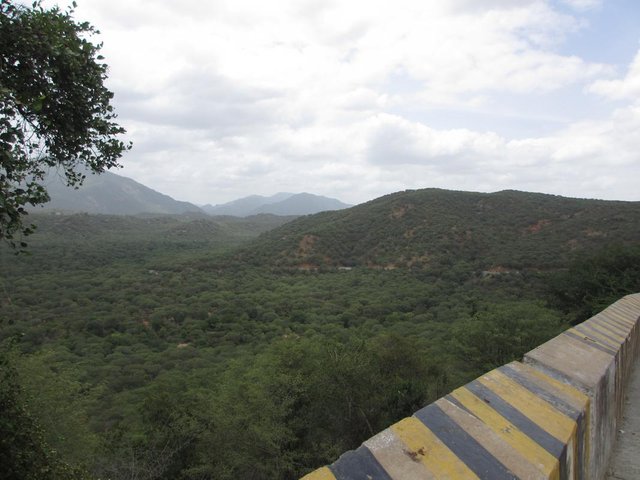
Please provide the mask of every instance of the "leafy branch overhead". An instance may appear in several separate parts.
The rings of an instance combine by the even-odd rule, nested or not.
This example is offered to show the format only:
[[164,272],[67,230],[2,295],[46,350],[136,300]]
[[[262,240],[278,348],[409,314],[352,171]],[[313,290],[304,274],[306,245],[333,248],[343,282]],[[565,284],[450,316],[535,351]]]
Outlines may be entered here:
[[87,22],[74,22],[72,9],[61,11],[57,6],[46,10],[38,0],[30,8],[7,0],[0,0],[0,238],[15,246],[15,236],[31,234],[32,228],[23,224],[27,204],[36,205],[48,201],[48,195],[42,181],[48,170],[54,168],[64,174],[68,186],[79,186],[84,178],[83,170],[98,173],[118,165],[118,159],[130,146],[117,138],[126,131],[113,121],[116,117],[111,102],[113,95],[104,85],[107,74],[107,66],[99,53],[102,45],[90,43],[89,38],[99,32]]

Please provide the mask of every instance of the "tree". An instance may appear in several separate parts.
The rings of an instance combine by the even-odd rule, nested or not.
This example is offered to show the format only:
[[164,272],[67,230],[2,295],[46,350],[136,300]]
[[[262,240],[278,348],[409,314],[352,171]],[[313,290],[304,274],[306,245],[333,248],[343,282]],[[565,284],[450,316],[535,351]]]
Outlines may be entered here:
[[18,380],[18,374],[12,361],[10,352],[6,352],[6,346],[0,346],[0,413],[0,478],[8,480],[81,480],[89,477],[82,469],[68,463],[46,442],[42,428],[29,410],[27,398]]
[[462,320],[452,327],[453,338],[452,347],[460,362],[461,368],[467,370],[467,374],[464,378],[472,378],[514,360],[519,360],[530,350],[561,333],[566,327],[562,314],[546,307],[541,303],[527,300],[507,301],[482,305],[472,318]]
[[567,270],[553,275],[550,279],[548,288],[552,302],[558,307],[570,315],[573,324],[581,323],[616,301],[625,295],[640,291],[640,245],[612,245],[594,253],[583,254],[574,259]]
[[23,224],[27,204],[36,205],[48,201],[49,197],[42,181],[49,169],[57,169],[64,177],[68,186],[78,187],[86,176],[83,172],[100,173],[109,168],[118,166],[118,159],[129,146],[117,138],[126,131],[114,122],[116,116],[110,103],[113,95],[104,85],[108,68],[100,54],[101,44],[93,44],[87,39],[98,32],[87,22],[76,23],[72,17],[73,10],[62,11],[57,7],[46,10],[38,0],[29,8],[9,0],[0,0],[0,238],[16,248],[15,234],[25,236],[32,232],[33,227]]

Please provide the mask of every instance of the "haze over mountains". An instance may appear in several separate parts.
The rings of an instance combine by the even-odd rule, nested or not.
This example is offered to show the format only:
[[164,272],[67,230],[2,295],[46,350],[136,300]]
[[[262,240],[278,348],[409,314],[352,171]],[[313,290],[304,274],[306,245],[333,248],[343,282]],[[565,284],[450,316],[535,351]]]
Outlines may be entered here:
[[199,207],[191,203],[176,200],[141,184],[129,178],[108,172],[97,175],[88,175],[80,188],[76,189],[67,187],[61,177],[53,172],[47,177],[46,185],[51,201],[34,210],[56,210],[68,212],[82,212],[96,214],[125,215],[133,215],[143,213],[170,214],[179,214],[191,212],[201,212]]
[[51,173],[45,182],[51,199],[45,206],[33,208],[34,211],[53,210],[71,213],[78,212],[97,214],[124,215],[133,215],[145,213],[160,214],[204,213],[211,215],[227,215],[241,217],[263,214],[270,214],[282,216],[293,216],[313,214],[323,211],[344,209],[350,206],[336,199],[305,193],[278,193],[269,197],[253,195],[220,205],[207,205],[200,207],[191,203],[176,200],[169,196],[156,191],[129,178],[109,172],[105,172],[99,175],[88,175],[81,188],[75,190],[66,186],[60,175]]
[[259,214],[267,213],[277,215],[306,215],[331,210],[341,210],[352,206],[335,199],[306,193],[297,194],[281,192],[269,197],[254,195],[216,206],[206,205],[201,208],[210,215],[228,215],[244,217]]

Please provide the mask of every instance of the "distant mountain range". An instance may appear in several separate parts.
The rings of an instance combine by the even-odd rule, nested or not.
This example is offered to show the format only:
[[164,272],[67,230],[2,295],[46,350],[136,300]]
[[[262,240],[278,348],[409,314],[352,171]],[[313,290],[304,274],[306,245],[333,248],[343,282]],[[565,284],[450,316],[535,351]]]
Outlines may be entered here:
[[224,215],[242,217],[264,214],[284,216],[296,216],[312,214],[323,211],[344,209],[350,206],[336,199],[305,193],[279,193],[269,197],[254,195],[216,206],[206,205],[202,208],[188,202],[178,201],[167,195],[160,193],[129,178],[109,172],[105,172],[99,175],[88,175],[80,188],[75,190],[66,186],[60,175],[52,173],[44,181],[52,201],[40,207],[32,208],[32,211],[59,211],[71,213],[80,212],[95,214],[124,215],[132,215],[144,213],[161,214],[204,213],[217,216]]
[[45,182],[51,201],[32,210],[55,210],[67,212],[83,212],[97,214],[124,215],[131,215],[143,213],[166,214],[179,214],[193,212],[203,213],[201,209],[197,206],[188,202],[174,200],[170,196],[162,194],[129,178],[114,174],[110,172],[105,172],[99,175],[87,175],[83,185],[77,190],[66,186],[60,175],[50,173]]
[[206,205],[201,208],[210,215],[229,215],[243,217],[260,214],[269,214],[289,216],[294,215],[304,215],[313,214],[325,211],[346,209],[351,206],[333,198],[304,193],[293,194],[281,192],[269,197],[253,195],[219,205]]

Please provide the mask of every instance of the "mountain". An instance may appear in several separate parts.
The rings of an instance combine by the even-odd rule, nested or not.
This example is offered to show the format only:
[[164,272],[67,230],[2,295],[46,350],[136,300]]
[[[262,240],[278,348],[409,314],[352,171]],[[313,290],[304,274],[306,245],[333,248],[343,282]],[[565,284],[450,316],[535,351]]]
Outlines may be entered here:
[[611,243],[637,243],[640,239],[640,202],[590,200],[514,191],[504,191],[491,194],[428,189],[395,193],[345,210],[321,213],[300,218],[264,234],[237,257],[243,261],[289,268],[334,268],[358,266],[386,269],[401,268],[455,270],[456,266],[465,263],[490,275],[527,269],[547,269],[562,266],[571,255],[583,250],[595,249]]
[[230,215],[243,217],[252,215],[265,214],[270,214],[287,216],[294,215],[306,215],[331,210],[338,210],[350,207],[351,206],[336,199],[305,193],[294,194],[290,193],[279,193],[269,197],[254,195],[246,197],[224,204],[214,206],[206,205],[201,208],[206,212],[212,215]]
[[66,186],[60,176],[55,174],[50,174],[44,181],[52,201],[32,210],[38,211],[45,210],[56,210],[68,212],[77,212],[118,215],[130,215],[143,213],[166,214],[178,214],[190,212],[201,212],[200,208],[190,203],[176,200],[167,195],[162,194],[129,178],[114,174],[110,172],[105,172],[99,175],[88,175],[80,188],[75,190]]
[[213,206],[209,204],[202,206],[202,210],[211,215],[228,215],[242,217],[252,215],[255,210],[270,204],[277,203],[294,195],[295,194],[282,192],[268,197],[257,195],[253,195],[245,197],[223,204]]
[[262,206],[254,209],[253,214],[265,213],[269,213],[277,215],[305,215],[318,213],[324,211],[332,211],[345,209],[351,206],[336,199],[305,193],[300,193],[291,196],[281,201],[267,205]]

